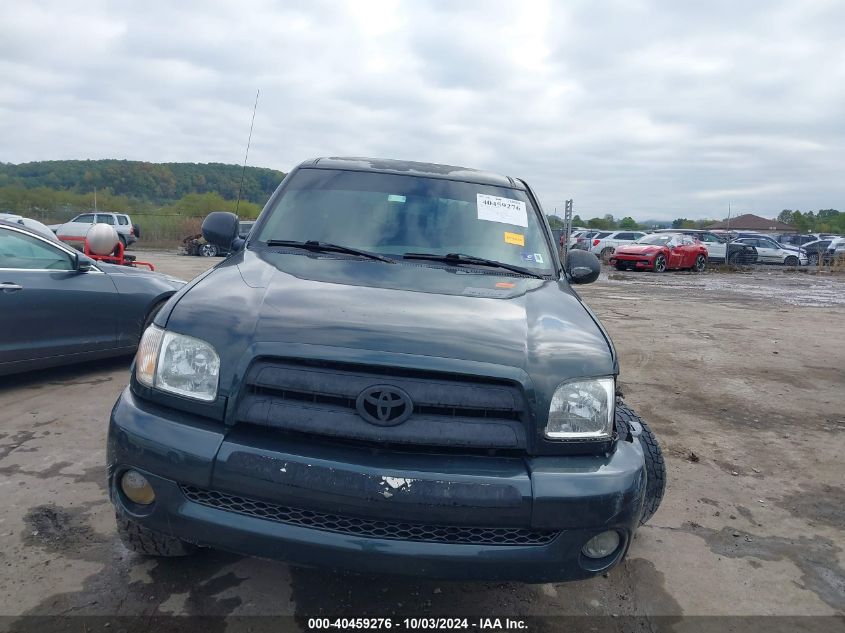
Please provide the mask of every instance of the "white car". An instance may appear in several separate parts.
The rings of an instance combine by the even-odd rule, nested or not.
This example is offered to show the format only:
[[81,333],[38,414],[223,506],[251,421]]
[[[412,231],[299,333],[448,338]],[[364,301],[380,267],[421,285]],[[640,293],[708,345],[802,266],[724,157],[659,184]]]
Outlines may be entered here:
[[756,248],[757,252],[757,262],[768,264],[780,264],[789,266],[808,265],[808,259],[806,252],[785,248],[774,239],[762,236],[755,237],[746,237],[736,238],[735,242],[747,244]]
[[55,235],[49,227],[38,221],[15,214],[4,213],[0,213],[0,220],[24,226],[53,241],[58,241]]
[[137,241],[140,236],[137,225],[133,225],[128,214],[97,212],[80,214],[68,222],[49,226],[54,233],[60,237],[85,237],[93,224],[102,223],[111,225],[116,231],[120,240],[125,247]]
[[[588,229],[580,229],[576,230],[573,230],[569,237],[568,246],[571,249],[577,242],[578,244],[579,238],[583,238],[580,241],[583,241],[584,237],[591,231]],[[561,242],[562,242],[563,237],[562,235]]]
[[644,232],[630,231],[615,231],[611,232],[605,231],[596,234],[591,239],[589,250],[602,258],[603,261],[608,261],[610,257],[618,246],[620,246],[634,243],[646,235]]

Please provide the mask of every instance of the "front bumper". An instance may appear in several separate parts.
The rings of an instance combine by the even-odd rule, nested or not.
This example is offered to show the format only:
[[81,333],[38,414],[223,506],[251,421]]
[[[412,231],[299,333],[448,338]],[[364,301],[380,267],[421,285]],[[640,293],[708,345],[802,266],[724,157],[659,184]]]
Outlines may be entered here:
[[615,253],[609,260],[609,265],[613,266],[617,266],[617,264],[622,264],[629,268],[638,269],[648,269],[654,267],[655,256],[638,255],[621,253]]
[[[108,447],[110,497],[118,509],[146,527],[190,542],[242,554],[362,573],[385,573],[437,578],[545,582],[584,579],[605,571],[622,560],[641,515],[646,475],[639,440],[620,441],[612,455],[513,458],[395,453],[376,455],[372,450],[275,440],[263,431],[233,427],[137,400],[127,387],[112,411]],[[425,536],[436,525],[438,533],[489,528],[553,535],[540,542],[434,542]],[[156,491],[156,502],[146,507],[132,504],[116,486],[120,476],[129,467],[142,471]],[[588,539],[607,530],[616,530],[622,538],[618,550],[599,562],[585,557],[580,550]],[[243,503],[223,505],[207,502],[198,489],[231,499],[235,494]],[[317,524],[289,518],[329,514],[343,520]],[[346,527],[352,523],[379,526],[366,534]]]

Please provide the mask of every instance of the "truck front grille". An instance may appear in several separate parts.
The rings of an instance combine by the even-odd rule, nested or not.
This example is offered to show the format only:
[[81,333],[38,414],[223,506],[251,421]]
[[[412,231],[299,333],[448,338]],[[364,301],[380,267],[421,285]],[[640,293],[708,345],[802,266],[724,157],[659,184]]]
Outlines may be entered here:
[[[454,449],[466,448],[477,449],[525,450],[527,446],[527,407],[520,385],[503,380],[395,368],[291,359],[261,359],[252,364],[246,375],[237,410],[237,420],[290,432],[329,436],[340,439],[395,445],[433,446]],[[366,422],[356,411],[356,400],[362,391],[375,385],[388,385],[404,390],[413,400],[413,412],[404,423],[394,426],[379,426]]]
[[560,532],[554,531],[544,531],[521,528],[478,527],[447,525],[428,525],[388,521],[338,515],[276,504],[215,491],[206,490],[193,486],[181,486],[182,492],[189,500],[202,505],[285,524],[349,535],[383,539],[437,543],[505,546],[539,546],[549,544]]

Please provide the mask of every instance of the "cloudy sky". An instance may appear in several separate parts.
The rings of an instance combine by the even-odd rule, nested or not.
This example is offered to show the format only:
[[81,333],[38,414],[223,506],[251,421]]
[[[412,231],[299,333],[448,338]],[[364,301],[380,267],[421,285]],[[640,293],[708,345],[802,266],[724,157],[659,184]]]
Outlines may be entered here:
[[29,0],[0,6],[0,161],[13,163],[49,159],[97,158],[236,163],[242,162],[256,88],[261,90],[249,164],[287,170],[303,159],[319,155],[365,155],[457,164],[519,175],[534,184],[548,212],[574,197],[576,211],[585,217],[610,213],[644,218],[724,217],[727,207],[771,216],[784,208],[845,208],[845,1],[829,1],[565,2],[421,1],[294,2],[182,0],[178,2],[87,2]]

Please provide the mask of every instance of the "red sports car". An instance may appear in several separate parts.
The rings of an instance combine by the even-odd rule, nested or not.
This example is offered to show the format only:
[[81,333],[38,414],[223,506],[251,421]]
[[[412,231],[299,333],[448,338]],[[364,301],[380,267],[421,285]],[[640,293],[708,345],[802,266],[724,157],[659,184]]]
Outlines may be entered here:
[[618,247],[608,261],[619,270],[651,270],[655,272],[663,272],[670,269],[689,269],[698,272],[704,271],[708,256],[708,251],[702,243],[687,235],[671,233],[660,233],[645,236],[635,243]]

